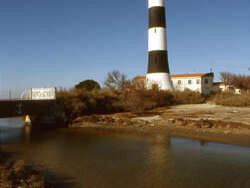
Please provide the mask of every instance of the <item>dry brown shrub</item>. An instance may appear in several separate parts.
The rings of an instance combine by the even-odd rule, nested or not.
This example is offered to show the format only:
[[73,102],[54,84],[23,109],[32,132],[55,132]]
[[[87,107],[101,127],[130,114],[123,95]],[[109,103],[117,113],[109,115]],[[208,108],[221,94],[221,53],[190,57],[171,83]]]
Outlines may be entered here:
[[123,102],[125,110],[138,113],[143,112],[146,110],[149,110],[154,108],[157,107],[167,106],[173,103],[173,96],[170,92],[166,91],[159,90],[158,88],[149,89],[132,87],[129,91],[126,92],[126,95]]
[[242,92],[242,94],[235,94],[231,92],[222,92],[217,94],[216,94],[213,99],[213,102],[218,105],[228,106],[243,107],[249,107],[250,105],[250,93],[246,92]]
[[103,114],[119,112],[128,111],[132,112],[139,113],[158,107],[162,107],[167,106],[178,104],[195,104],[204,102],[205,98],[200,94],[195,92],[189,91],[180,92],[176,91],[174,92],[161,90],[156,86],[151,89],[147,89],[144,87],[140,87],[131,84],[123,89],[103,89],[90,91],[84,90],[79,90],[75,89],[65,90],[58,91],[57,96],[57,102],[61,107],[70,121],[78,117],[83,115],[96,114]]
[[207,98],[198,92],[190,91],[191,90],[186,90],[184,91],[175,91],[171,93],[175,96],[174,97],[175,104],[200,104],[205,102],[206,99]]
[[69,119],[73,119],[79,116],[83,115],[101,113],[105,114],[106,113],[118,112],[123,110],[120,104],[120,99],[118,94],[114,91],[106,89],[89,91],[85,90],[71,89],[70,90],[66,90],[58,91],[57,96],[57,102],[64,110],[66,114]]

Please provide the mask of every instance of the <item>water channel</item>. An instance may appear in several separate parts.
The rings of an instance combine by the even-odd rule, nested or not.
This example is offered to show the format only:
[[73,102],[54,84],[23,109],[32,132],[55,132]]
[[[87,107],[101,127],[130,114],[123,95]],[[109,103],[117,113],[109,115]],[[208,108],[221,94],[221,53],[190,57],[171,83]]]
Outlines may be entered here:
[[9,121],[11,120],[0,120],[0,142],[2,146],[7,146],[8,150],[14,151],[16,159],[24,159],[27,164],[31,165],[40,170],[52,181],[56,181],[69,185],[73,187],[90,188],[180,188],[250,188],[250,148],[231,145],[226,145],[218,143],[206,143],[198,140],[184,139],[160,134],[156,135],[143,135],[113,132],[108,130],[78,129],[36,130],[19,128],[22,126],[21,120]]

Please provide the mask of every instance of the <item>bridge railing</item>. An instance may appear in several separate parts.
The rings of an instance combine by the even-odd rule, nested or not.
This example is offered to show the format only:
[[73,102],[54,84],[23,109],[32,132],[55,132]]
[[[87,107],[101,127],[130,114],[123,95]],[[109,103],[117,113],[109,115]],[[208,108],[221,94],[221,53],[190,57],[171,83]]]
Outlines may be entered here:
[[56,88],[32,88],[30,89],[25,89],[22,91],[4,90],[0,90],[0,101],[4,101],[9,100],[7,101],[14,100],[55,100],[56,98]]

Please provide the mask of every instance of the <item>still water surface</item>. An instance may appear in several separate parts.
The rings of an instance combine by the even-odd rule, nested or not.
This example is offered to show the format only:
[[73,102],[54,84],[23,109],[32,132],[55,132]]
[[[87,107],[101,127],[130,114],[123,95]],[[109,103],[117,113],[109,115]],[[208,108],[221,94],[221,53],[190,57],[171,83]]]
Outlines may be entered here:
[[[15,128],[6,129],[6,124],[4,129],[0,128],[0,140],[2,145],[6,145],[18,154],[15,157],[24,159],[28,164],[33,165],[44,171],[45,175],[49,176],[51,181],[59,181],[76,187],[87,188],[176,188],[250,188],[250,149],[246,147],[227,145],[216,143],[206,143],[194,140],[185,139],[162,135],[140,135],[99,130],[83,129],[76,129],[74,130],[64,129],[48,131],[42,130],[35,130]],[[2,123],[0,119],[0,126],[3,127]]]

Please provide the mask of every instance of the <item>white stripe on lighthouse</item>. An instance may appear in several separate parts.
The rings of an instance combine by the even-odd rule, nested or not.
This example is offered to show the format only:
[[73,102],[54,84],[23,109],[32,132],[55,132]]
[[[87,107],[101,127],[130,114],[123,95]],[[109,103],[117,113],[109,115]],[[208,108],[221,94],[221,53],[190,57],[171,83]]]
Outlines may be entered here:
[[150,28],[148,31],[148,50],[149,52],[152,51],[164,50],[165,51],[167,50],[166,33],[166,29],[162,27],[156,27],[154,28]]
[[174,88],[173,89],[173,84],[171,80],[170,75],[169,73],[150,73],[152,74],[147,74],[146,76],[147,88],[150,88],[151,89],[154,84],[158,85],[158,87],[162,90],[173,90]]
[[165,0],[149,0],[148,2],[148,6],[149,8],[158,6],[163,7],[165,6]]

